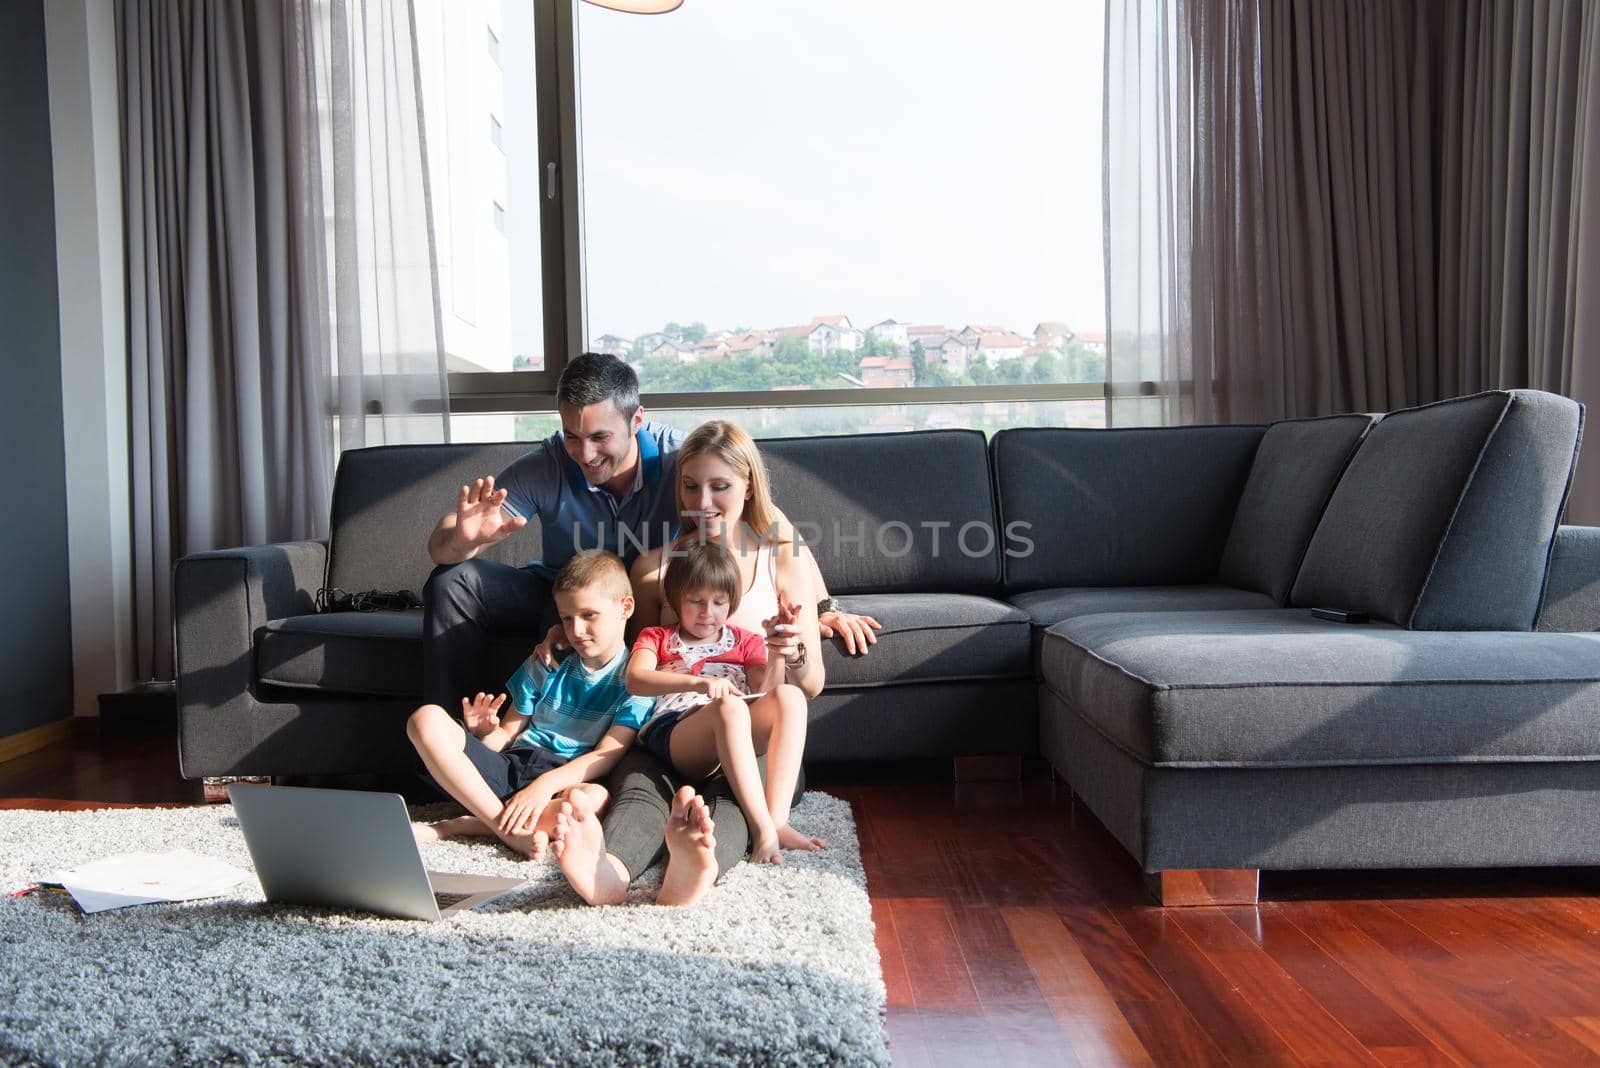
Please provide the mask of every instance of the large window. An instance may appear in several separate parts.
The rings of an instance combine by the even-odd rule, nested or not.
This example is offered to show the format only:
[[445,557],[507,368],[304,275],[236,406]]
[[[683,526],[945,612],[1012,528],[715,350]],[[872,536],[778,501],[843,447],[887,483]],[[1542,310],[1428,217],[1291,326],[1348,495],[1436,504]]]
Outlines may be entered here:
[[538,138],[534,63],[534,7],[526,0],[420,0],[415,4],[432,210],[448,370],[455,372],[501,372],[544,369]]
[[[504,436],[484,412],[544,407],[565,352],[612,351],[637,366],[644,390],[682,422],[737,406],[759,434],[824,433],[876,427],[985,426],[999,420],[1097,425],[1103,419],[1104,309],[1100,174],[1103,7],[1098,4],[934,4],[889,0],[690,0],[670,15],[640,17],[561,0],[519,34],[509,1],[489,23],[503,107],[465,127],[483,141],[489,163],[503,152],[507,183],[486,192],[503,211],[505,252],[494,247],[492,214],[482,211],[489,250],[512,263],[527,235],[518,231],[519,201],[561,198],[559,225],[544,230],[544,277],[528,279],[475,287],[470,300],[506,302],[522,314],[562,316],[559,330],[531,334],[564,339],[560,356],[471,361],[457,371],[548,370],[548,375],[456,375],[452,387],[457,437]],[[533,116],[533,84],[512,91],[510,71],[531,69],[535,33],[542,33],[538,86],[547,123],[559,116],[560,132],[517,123],[513,97]],[[529,166],[515,166],[500,142],[544,149]],[[489,169],[453,157],[445,165],[482,184]],[[514,422],[516,437],[536,437],[541,417],[525,414]],[[471,39],[483,50],[484,26]]]

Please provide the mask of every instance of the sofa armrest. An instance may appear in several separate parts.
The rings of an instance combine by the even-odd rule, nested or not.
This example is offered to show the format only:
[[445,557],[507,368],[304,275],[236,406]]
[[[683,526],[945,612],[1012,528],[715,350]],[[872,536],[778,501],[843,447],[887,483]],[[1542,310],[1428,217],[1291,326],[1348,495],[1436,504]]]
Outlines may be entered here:
[[270,620],[315,612],[315,596],[323,581],[327,555],[326,541],[301,541],[199,553],[181,558],[174,567],[174,610],[177,689],[180,723],[180,753],[198,728],[196,718],[218,712],[248,713],[254,709],[253,646],[256,632]]
[[1543,602],[1536,629],[1549,632],[1586,632],[1600,630],[1600,527],[1560,526],[1557,531],[1550,562]]

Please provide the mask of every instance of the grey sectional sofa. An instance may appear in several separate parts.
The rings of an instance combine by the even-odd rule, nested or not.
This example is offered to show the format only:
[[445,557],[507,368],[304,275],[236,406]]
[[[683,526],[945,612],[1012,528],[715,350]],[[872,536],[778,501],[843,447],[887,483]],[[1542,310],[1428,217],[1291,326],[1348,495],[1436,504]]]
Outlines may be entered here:
[[[1385,416],[1341,416],[1250,427],[1077,430],[938,431],[763,442],[777,499],[810,541],[834,593],[885,623],[878,646],[864,659],[826,648],[829,686],[813,705],[808,757],[832,761],[1042,753],[1149,873],[1318,867],[1574,864],[1600,863],[1600,568],[1600,530],[1557,526],[1581,435],[1581,407],[1549,393],[1492,392]],[[461,481],[502,468],[526,444],[384,447],[345,453],[336,479],[330,540],[191,555],[176,566],[181,758],[186,775],[379,773],[415,767],[402,724],[420,694],[420,612],[315,613],[317,588],[421,590],[429,574],[425,536]],[[518,563],[539,551],[532,528],[493,552]],[[513,665],[536,636],[505,635],[496,669]],[[1312,606],[1365,612],[1371,623],[1337,623],[1311,616]]]

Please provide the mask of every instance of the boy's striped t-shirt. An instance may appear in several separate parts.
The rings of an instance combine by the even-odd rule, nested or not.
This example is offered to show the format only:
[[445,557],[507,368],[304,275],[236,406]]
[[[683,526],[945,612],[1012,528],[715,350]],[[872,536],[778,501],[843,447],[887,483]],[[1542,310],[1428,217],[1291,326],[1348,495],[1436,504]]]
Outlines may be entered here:
[[649,718],[654,708],[654,699],[629,695],[624,684],[629,652],[625,645],[607,665],[592,672],[583,665],[581,657],[573,652],[554,671],[548,671],[530,655],[507,682],[508,701],[518,713],[530,716],[530,722],[510,748],[541,746],[569,760],[592,750],[610,727],[621,726],[639,730]]

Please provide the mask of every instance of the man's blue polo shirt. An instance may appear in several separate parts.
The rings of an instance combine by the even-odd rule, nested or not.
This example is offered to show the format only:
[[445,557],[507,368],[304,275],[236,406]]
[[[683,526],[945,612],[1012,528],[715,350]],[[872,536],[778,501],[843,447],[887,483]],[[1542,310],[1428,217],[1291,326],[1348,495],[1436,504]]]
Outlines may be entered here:
[[542,558],[528,565],[549,579],[578,551],[605,548],[620,555],[629,566],[640,553],[665,544],[678,534],[678,513],[676,491],[678,450],[685,435],[673,428],[647,420],[636,433],[640,459],[633,487],[620,501],[604,488],[588,485],[579,466],[566,453],[560,431],[508,466],[496,479],[497,486],[507,490],[507,505],[541,527]]

